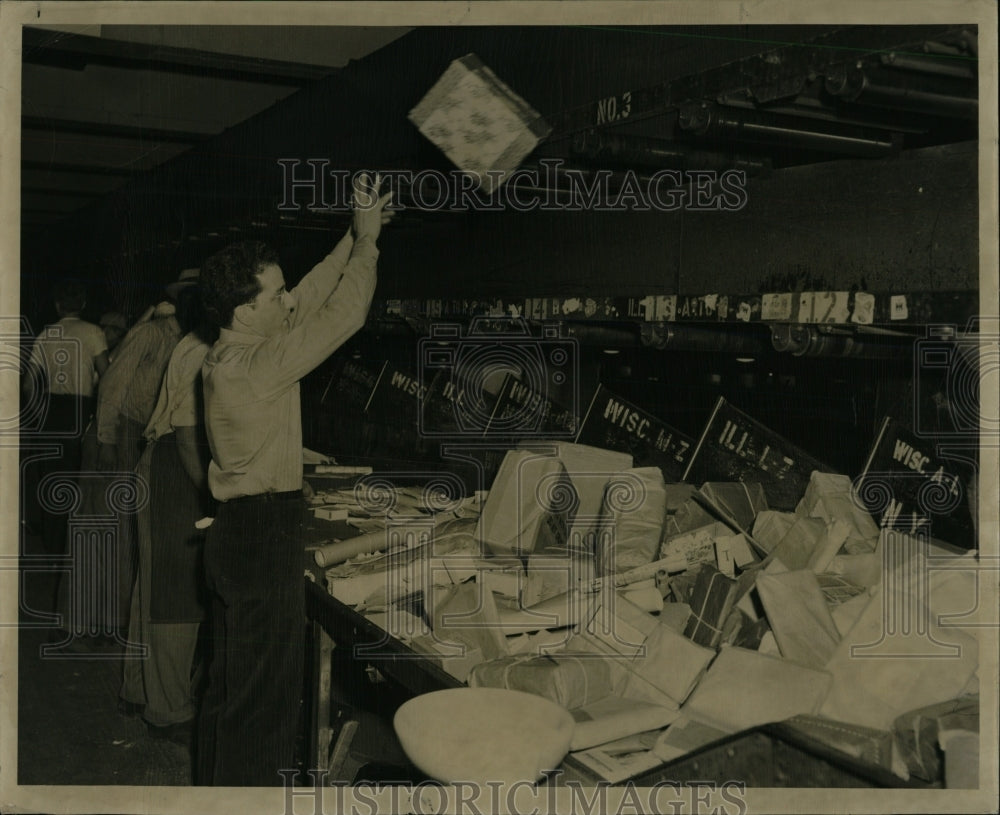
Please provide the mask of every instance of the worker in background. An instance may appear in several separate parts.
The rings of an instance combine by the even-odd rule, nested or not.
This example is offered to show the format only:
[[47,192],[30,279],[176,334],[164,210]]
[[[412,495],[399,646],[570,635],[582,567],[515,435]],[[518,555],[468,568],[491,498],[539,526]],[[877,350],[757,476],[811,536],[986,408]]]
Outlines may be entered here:
[[81,465],[83,434],[93,410],[93,399],[98,379],[108,368],[107,342],[100,327],[80,318],[86,304],[86,290],[83,284],[75,281],[59,281],[54,288],[54,300],[58,321],[45,327],[32,346],[23,383],[22,421],[28,423],[37,417],[39,425],[34,429],[22,428],[26,441],[46,440],[59,445],[60,454],[43,459],[36,465],[26,467],[23,487],[27,526],[41,532],[45,555],[62,556],[67,550],[68,515],[51,504],[51,483],[46,487],[46,476],[59,472],[77,474]]
[[127,659],[124,664],[124,678],[118,711],[126,715],[141,714],[152,737],[168,739],[190,748],[196,709],[193,668],[200,625],[204,615],[203,533],[195,524],[212,514],[206,474],[210,457],[204,433],[201,368],[209,347],[200,325],[181,338],[170,357],[155,409],[145,431],[147,444],[140,458],[136,474],[149,485],[149,498],[137,514],[138,574],[132,596],[129,642],[146,645],[148,652],[146,659]]
[[113,359],[115,349],[126,335],[129,328],[128,321],[125,315],[116,311],[108,311],[101,315],[99,322],[101,328],[105,335],[107,344],[109,361]]
[[392,213],[384,211],[391,194],[378,197],[378,184],[361,175],[355,182],[353,224],[333,250],[288,293],[276,253],[262,243],[239,243],[215,254],[203,264],[202,285],[207,315],[221,331],[203,366],[207,434],[212,455],[208,476],[210,490],[219,504],[205,543],[206,578],[212,595],[212,647],[207,686],[199,720],[195,783],[228,786],[273,786],[284,782],[279,770],[293,768],[303,679],[304,635],[303,546],[298,534],[303,508],[303,458],[299,381],[363,326],[376,283],[377,237]]
[[[142,319],[129,331],[116,350],[114,358],[99,386],[96,414],[98,449],[98,470],[107,473],[133,473],[145,442],[144,433],[158,399],[164,372],[172,352],[187,329],[185,324],[195,312],[198,269],[186,269],[165,290],[172,303],[157,305],[148,319]],[[133,512],[119,512],[118,532],[114,555],[117,567],[108,572],[117,576],[116,585],[97,590],[98,595],[108,595],[107,601],[93,606],[104,619],[94,621],[95,625],[112,634],[119,644],[124,644],[130,612],[132,587],[135,579],[136,550]]]

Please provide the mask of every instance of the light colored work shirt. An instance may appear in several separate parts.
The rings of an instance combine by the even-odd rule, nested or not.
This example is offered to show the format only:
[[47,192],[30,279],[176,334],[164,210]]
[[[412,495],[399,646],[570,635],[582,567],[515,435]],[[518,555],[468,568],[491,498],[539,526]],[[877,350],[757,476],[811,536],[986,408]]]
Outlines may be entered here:
[[109,366],[99,388],[96,418],[98,439],[103,444],[115,444],[119,420],[123,417],[146,426],[156,405],[165,369],[171,355],[181,336],[181,327],[174,316],[167,316],[137,325],[122,341],[116,350],[114,362]]
[[106,337],[101,327],[70,315],[46,327],[33,344],[30,362],[44,372],[49,393],[56,395],[75,395],[88,397],[93,394],[98,378],[95,361],[101,354],[107,351]]
[[200,397],[201,385],[201,368],[210,347],[196,334],[192,332],[184,336],[176,346],[169,360],[157,402],[144,435],[148,440],[153,441],[174,431],[179,427],[195,427],[203,423],[203,410]]
[[220,337],[206,357],[203,374],[207,434],[212,455],[208,476],[211,493],[222,502],[240,496],[297,490],[302,488],[302,441],[299,381],[362,327],[375,289],[378,251],[372,238],[362,238],[356,242],[347,234],[324,260],[311,270],[293,291],[296,305],[286,326],[277,335],[266,337],[231,329],[221,329]]

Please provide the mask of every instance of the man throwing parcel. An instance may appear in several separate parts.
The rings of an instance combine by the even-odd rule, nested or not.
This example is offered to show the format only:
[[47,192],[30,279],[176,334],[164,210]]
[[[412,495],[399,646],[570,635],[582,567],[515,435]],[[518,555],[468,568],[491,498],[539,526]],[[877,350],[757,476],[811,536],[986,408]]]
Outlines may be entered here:
[[272,786],[284,783],[280,770],[293,768],[304,657],[303,549],[296,536],[302,509],[303,468],[299,381],[363,326],[376,284],[377,237],[392,213],[385,210],[392,193],[379,197],[379,183],[363,175],[355,180],[353,225],[328,256],[312,269],[292,292],[287,291],[276,253],[261,242],[229,245],[202,264],[202,290],[208,318],[221,330],[202,367],[206,425],[211,455],[207,482],[219,506],[204,547],[205,574],[211,591],[212,653],[198,729],[195,783],[224,786]]

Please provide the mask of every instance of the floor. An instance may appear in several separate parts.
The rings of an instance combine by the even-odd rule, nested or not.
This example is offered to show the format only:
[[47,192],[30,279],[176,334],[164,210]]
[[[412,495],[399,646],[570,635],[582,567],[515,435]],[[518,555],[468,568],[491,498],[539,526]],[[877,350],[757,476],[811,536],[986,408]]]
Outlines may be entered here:
[[48,643],[52,628],[37,626],[34,615],[24,612],[24,606],[36,611],[46,611],[46,599],[54,594],[52,575],[25,575],[22,588],[22,609],[19,645],[18,712],[18,783],[22,785],[191,785],[192,767],[190,751],[179,743],[151,737],[141,717],[127,717],[118,713],[118,692],[121,681],[122,661],[111,653],[96,657],[41,656],[41,648]]

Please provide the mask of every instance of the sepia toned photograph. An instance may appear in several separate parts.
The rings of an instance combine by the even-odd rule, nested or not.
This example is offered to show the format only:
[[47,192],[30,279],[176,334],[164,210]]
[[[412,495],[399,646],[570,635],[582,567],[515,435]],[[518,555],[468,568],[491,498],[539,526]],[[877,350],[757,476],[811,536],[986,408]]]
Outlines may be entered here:
[[997,5],[878,1],[834,10],[813,2],[66,3],[2,2],[0,90],[0,810],[27,813],[506,813],[997,812],[1000,369],[997,228]]

